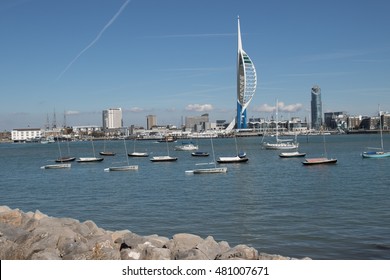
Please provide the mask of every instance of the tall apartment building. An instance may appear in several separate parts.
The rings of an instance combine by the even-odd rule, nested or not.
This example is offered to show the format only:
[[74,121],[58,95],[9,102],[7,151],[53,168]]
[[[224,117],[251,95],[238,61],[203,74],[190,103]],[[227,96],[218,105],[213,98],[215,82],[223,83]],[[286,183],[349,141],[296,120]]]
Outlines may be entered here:
[[322,116],[322,106],[321,95],[321,91],[320,86],[316,85],[312,87],[311,92],[311,116],[312,128],[318,130],[320,129],[323,123]]
[[113,109],[103,110],[103,129],[114,129],[123,127],[123,123],[122,112],[121,108],[115,108]]
[[147,118],[147,130],[151,130],[153,128],[151,127],[157,126],[157,120],[156,115],[148,115]]

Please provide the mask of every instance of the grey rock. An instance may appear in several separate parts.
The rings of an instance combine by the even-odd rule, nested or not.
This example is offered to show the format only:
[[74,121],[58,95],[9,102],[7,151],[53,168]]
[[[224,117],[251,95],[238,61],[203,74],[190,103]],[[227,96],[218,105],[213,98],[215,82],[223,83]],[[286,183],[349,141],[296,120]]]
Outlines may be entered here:
[[167,242],[166,246],[171,252],[171,258],[174,259],[179,259],[182,257],[182,253],[186,251],[190,250],[196,247],[196,245],[203,241],[204,240],[200,237],[196,235],[184,233],[178,233],[180,234],[175,234],[172,239],[168,242]]
[[165,248],[160,248],[152,246],[146,246],[142,252],[140,258],[143,260],[170,260],[171,258],[171,252],[169,249]]
[[196,245],[196,249],[200,251],[205,257],[205,259],[207,259],[211,260],[215,259],[217,255],[227,250],[224,245],[224,244],[221,246],[216,242],[212,236],[209,236]]
[[168,260],[172,259],[181,260],[230,260],[234,259],[251,260],[270,260],[274,259],[287,260],[292,258],[272,254],[260,253],[254,248],[239,244],[231,249],[226,241],[216,242],[211,235],[204,239],[197,235],[185,233],[176,234],[170,239],[157,235],[141,236],[126,230],[112,232],[98,227],[92,220],[81,222],[75,219],[50,217],[38,211],[25,213],[18,209],[11,209],[6,206],[0,206],[0,259],[9,260],[26,260],[30,259],[39,260],[125,260]]
[[242,260],[257,260],[258,258],[258,251],[255,249],[246,245],[237,245],[229,250],[217,256],[216,259],[221,260],[244,259]]

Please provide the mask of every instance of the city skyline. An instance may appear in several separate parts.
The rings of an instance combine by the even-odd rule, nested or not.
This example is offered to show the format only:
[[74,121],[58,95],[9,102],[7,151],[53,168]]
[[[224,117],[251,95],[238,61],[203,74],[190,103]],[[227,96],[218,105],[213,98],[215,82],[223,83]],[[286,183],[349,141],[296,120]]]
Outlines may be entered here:
[[5,0],[0,3],[0,35],[2,39],[0,72],[1,78],[0,131],[28,127],[44,127],[47,116],[57,112],[57,122],[60,126],[61,113],[65,112],[68,126],[101,124],[101,112],[106,108],[122,108],[124,126],[132,124],[146,126],[146,115],[157,115],[159,123],[179,125],[183,116],[209,114],[212,120],[224,119],[229,123],[236,115],[236,88],[237,16],[240,16],[246,50],[256,66],[258,80],[256,93],[247,110],[247,117],[266,117],[274,114],[276,98],[283,105],[279,110],[280,115],[310,119],[310,90],[315,84],[321,87],[323,112],[345,111],[352,115],[376,115],[379,103],[383,111],[390,111],[390,40],[387,29],[390,20],[386,13],[390,7],[388,1],[308,1],[304,0],[271,2],[267,1],[208,1],[202,0],[185,2],[177,0],[159,1],[155,0],[73,1],[24,0],[18,1]]

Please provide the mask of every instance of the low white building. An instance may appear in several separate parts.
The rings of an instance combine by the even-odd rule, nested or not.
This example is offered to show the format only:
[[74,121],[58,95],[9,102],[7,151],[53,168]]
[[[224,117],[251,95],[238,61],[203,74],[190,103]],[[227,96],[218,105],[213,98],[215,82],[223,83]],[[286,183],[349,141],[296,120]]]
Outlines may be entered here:
[[42,136],[42,130],[39,128],[23,128],[21,129],[14,129],[13,128],[11,137],[12,141],[17,142],[21,142],[39,140]]

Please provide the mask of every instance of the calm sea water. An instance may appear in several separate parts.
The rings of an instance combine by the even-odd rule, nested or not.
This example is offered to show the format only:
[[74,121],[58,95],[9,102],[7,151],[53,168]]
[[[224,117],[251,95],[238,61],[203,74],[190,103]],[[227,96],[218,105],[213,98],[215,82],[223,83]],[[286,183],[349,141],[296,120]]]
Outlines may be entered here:
[[[123,141],[106,142],[106,148],[118,152],[115,157],[106,157],[102,163],[81,164],[74,161],[70,170],[42,170],[40,166],[51,163],[59,154],[58,144],[0,144],[0,204],[26,211],[33,211],[37,209],[46,214],[57,217],[71,217],[81,221],[92,220],[100,227],[112,230],[127,229],[141,235],[157,234],[168,237],[181,232],[197,234],[204,238],[211,234],[217,241],[227,240],[230,245],[247,244],[263,252],[301,258],[306,256],[316,259],[390,259],[390,159],[362,159],[360,154],[364,147],[379,144],[379,135],[339,135],[325,137],[328,156],[338,157],[337,165],[303,166],[300,158],[282,159],[278,157],[279,151],[262,150],[260,137],[237,138],[238,148],[246,151],[249,158],[248,163],[228,165],[228,174],[188,175],[185,171],[196,167],[196,163],[210,162],[213,158],[194,158],[187,152],[173,150],[173,146],[181,143],[169,143],[169,153],[179,157],[178,162],[164,163],[153,163],[147,158],[129,158],[130,164],[139,164],[139,170],[128,172],[104,172],[103,169],[109,166],[123,164],[126,160]],[[324,151],[323,136],[302,137],[298,139],[300,143],[300,151],[307,153],[307,157],[321,156]],[[167,144],[150,141],[137,141],[137,151],[147,151],[152,155],[167,155]],[[213,139],[216,156],[234,155],[236,149],[234,139]],[[92,156],[92,142],[71,142],[70,153],[76,157]],[[198,140],[200,150],[211,151],[211,140]],[[103,142],[96,141],[94,145],[97,153],[103,150]],[[61,143],[62,155],[68,154],[66,143]],[[133,151],[133,141],[126,141],[128,152]],[[385,135],[385,143],[390,149],[390,135]]]

